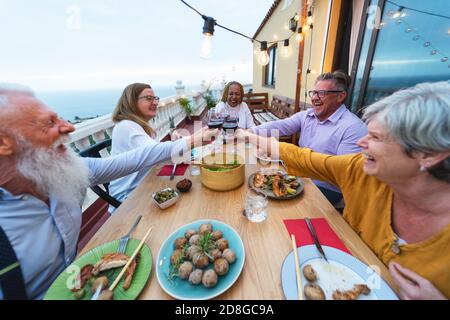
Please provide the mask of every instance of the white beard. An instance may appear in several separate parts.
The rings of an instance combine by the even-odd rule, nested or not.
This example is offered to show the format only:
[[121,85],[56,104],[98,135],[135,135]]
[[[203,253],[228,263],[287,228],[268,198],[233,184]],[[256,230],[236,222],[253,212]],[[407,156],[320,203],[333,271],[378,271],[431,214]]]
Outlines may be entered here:
[[40,193],[48,196],[53,195],[57,196],[59,201],[70,202],[75,201],[81,206],[86,194],[86,190],[89,185],[89,169],[76,153],[68,147],[65,152],[61,152],[57,151],[57,147],[64,143],[66,139],[60,139],[55,142],[51,148],[36,148],[26,141],[21,140],[22,151],[18,158],[17,171],[36,185]]

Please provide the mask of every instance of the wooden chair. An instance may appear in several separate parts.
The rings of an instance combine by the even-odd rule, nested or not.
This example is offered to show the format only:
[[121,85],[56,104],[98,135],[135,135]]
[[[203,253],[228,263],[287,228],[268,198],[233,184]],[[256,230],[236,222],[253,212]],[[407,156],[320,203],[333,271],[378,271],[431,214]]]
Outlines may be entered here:
[[246,93],[243,98],[243,102],[245,102],[248,106],[252,114],[266,111],[268,108],[268,93]]

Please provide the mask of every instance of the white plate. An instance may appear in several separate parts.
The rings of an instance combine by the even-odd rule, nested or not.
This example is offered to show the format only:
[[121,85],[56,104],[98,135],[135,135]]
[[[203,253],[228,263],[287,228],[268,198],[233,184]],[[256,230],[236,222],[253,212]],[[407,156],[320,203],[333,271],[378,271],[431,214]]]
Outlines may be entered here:
[[[334,248],[326,246],[322,246],[329,262],[328,263],[322,258],[314,245],[308,245],[297,248],[302,278],[302,286],[304,287],[308,282],[304,276],[302,270],[305,265],[310,264],[314,269],[318,275],[318,279],[315,283],[319,285],[324,291],[327,300],[332,299],[332,294],[334,290],[338,289],[342,291],[352,289],[354,284],[366,284],[371,290],[368,296],[360,295],[358,300],[396,300],[398,299],[394,292],[384,280],[371,268],[350,254]],[[291,300],[297,300],[296,275],[293,252],[290,253],[283,262],[281,277],[283,290],[286,299]]]

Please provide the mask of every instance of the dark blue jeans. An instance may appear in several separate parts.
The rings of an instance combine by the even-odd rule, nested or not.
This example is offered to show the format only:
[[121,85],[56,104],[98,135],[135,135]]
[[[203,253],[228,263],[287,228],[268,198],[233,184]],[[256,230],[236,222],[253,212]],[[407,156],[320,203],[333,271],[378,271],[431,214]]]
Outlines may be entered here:
[[323,193],[328,200],[333,206],[343,198],[342,194],[326,188],[318,186],[319,190]]

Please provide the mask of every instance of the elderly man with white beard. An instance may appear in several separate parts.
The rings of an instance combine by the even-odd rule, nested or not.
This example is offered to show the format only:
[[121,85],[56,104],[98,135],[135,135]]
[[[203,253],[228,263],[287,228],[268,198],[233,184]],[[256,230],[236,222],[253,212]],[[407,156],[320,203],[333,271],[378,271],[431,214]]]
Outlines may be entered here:
[[[187,151],[194,145],[199,145],[217,134],[217,130],[199,130],[191,136],[179,140],[170,148],[164,147],[164,143],[155,143],[119,155],[106,158],[80,158],[64,145],[68,140],[68,134],[76,129],[71,124],[59,118],[55,113],[34,97],[33,93],[24,89],[8,88],[0,86],[0,241],[1,246],[0,259],[0,299],[28,298],[33,300],[42,298],[53,281],[74,260],[81,222],[81,206],[88,186],[110,181],[129,174],[145,167],[149,167],[176,154]],[[9,245],[9,249],[4,247],[5,240]]]

